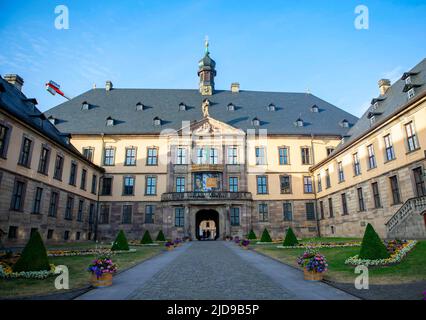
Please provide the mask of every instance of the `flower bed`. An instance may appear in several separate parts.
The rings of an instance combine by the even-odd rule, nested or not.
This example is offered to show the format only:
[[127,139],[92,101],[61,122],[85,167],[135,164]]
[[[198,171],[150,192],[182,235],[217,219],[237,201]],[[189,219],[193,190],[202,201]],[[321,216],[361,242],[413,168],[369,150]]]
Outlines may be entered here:
[[357,247],[361,246],[361,242],[350,242],[346,243],[311,243],[301,244],[294,246],[277,246],[277,248],[284,249],[301,249],[316,248],[320,249],[321,248],[334,248],[353,247]]
[[55,270],[56,269],[55,265],[51,264],[50,265],[50,270],[40,271],[18,272],[13,272],[12,267],[7,264],[4,262],[0,262],[0,279],[16,279],[20,278],[31,279],[36,279],[40,280],[45,279],[51,276],[56,275]]
[[378,266],[385,266],[400,263],[405,256],[414,248],[418,241],[414,240],[403,241],[397,240],[392,240],[387,243],[387,247],[388,251],[391,255],[389,258],[372,260],[366,259],[362,259],[358,258],[358,255],[346,259],[345,264],[352,265]]
[[86,249],[82,250],[49,250],[46,254],[50,257],[55,257],[74,256],[95,255],[109,254],[113,252],[115,254],[134,252],[136,252],[136,249],[124,250],[111,251],[110,249]]

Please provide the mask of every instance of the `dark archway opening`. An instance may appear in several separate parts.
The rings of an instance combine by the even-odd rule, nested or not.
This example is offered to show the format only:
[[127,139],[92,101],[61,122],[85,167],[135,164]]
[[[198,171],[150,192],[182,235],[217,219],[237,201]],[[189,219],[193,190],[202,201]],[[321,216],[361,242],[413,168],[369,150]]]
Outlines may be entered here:
[[199,240],[217,240],[220,234],[219,229],[219,215],[217,211],[213,210],[200,210],[196,215],[196,238]]

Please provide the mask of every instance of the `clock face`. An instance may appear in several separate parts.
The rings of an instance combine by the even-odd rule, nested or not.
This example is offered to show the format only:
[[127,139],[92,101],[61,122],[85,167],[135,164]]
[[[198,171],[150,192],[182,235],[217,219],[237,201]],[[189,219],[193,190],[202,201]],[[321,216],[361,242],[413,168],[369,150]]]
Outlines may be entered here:
[[209,92],[209,88],[207,87],[205,87],[204,90],[204,92]]

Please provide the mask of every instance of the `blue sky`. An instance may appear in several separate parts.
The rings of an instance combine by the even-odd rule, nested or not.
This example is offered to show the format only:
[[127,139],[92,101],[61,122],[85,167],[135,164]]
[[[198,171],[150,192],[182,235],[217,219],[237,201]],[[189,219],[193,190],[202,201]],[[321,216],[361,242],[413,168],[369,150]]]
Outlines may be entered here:
[[[358,116],[366,109],[370,100],[378,94],[377,81],[381,78],[395,79],[426,57],[426,1],[354,1],[350,0],[314,1],[236,1],[228,0],[152,1],[87,1],[73,0],[51,1],[20,1],[18,5],[13,1],[0,0],[0,74],[17,73],[25,79],[24,90],[27,96],[38,98],[40,110],[46,110],[64,101],[63,98],[50,96],[45,90],[44,83],[49,80],[57,81],[70,96],[76,96],[90,89],[95,82],[98,87],[104,87],[106,80],[111,80],[117,88],[198,88],[197,63],[203,54],[203,39],[208,34],[210,41],[210,51],[217,64],[216,89],[229,89],[231,82],[240,82],[242,90],[306,92],[307,87],[314,94]],[[56,5],[65,4],[69,9],[70,30],[57,30],[54,26]],[[354,27],[355,7],[362,4],[369,8],[369,30],[358,30]]]

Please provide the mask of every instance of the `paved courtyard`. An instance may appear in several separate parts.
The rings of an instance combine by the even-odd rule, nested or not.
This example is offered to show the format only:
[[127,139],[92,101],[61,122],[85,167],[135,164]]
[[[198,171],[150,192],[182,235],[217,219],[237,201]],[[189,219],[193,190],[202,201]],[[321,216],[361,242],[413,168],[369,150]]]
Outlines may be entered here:
[[259,254],[250,250],[243,250],[231,242],[218,241],[214,242],[199,242],[195,241],[184,245],[170,252],[162,254],[138,265],[133,268],[114,277],[113,287],[91,290],[77,299],[141,299],[145,300],[166,299],[223,299],[227,300],[287,299],[355,299],[355,297],[324,283],[304,281],[302,272]]

